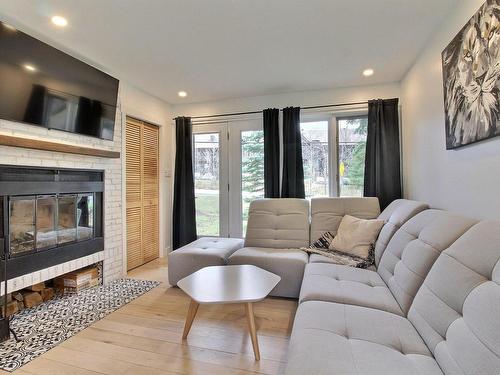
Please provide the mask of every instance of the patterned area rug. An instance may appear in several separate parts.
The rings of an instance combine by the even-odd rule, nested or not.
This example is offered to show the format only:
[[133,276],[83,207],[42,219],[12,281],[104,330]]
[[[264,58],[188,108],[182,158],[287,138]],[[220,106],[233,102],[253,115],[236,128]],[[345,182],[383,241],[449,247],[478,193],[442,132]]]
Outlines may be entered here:
[[102,286],[83,291],[73,295],[59,296],[34,308],[26,309],[15,315],[11,323],[12,327],[21,341],[17,342],[12,338],[0,345],[0,369],[12,372],[42,354],[114,311],[159,285],[159,282],[153,281],[126,279],[121,279],[112,282],[106,286]]

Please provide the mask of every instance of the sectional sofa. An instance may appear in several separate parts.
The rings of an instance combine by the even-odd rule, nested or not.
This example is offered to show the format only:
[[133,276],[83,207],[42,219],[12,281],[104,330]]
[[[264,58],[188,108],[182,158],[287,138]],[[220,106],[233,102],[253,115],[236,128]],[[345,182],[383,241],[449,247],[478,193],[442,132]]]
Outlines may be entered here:
[[[221,264],[253,264],[280,275],[283,281],[273,290],[272,295],[300,298],[291,337],[286,374],[500,374],[500,222],[475,220],[448,212],[429,208],[425,203],[405,200],[395,201],[380,214],[377,200],[372,198],[319,198],[310,201],[289,199],[253,201],[251,205],[246,240],[222,239],[201,239],[169,255],[169,272],[176,277],[202,266],[198,256],[214,253],[209,262]],[[311,244],[325,231],[336,231],[341,219],[346,214],[363,218],[382,218],[386,222],[375,245],[375,269],[360,269],[332,264],[328,258],[304,253],[299,248]]]
[[381,218],[386,221],[376,243],[376,265],[388,242],[396,230],[411,217],[429,207],[422,203],[403,199],[395,201],[381,213],[378,198],[354,198],[315,198],[310,201],[302,199],[264,199],[252,201],[249,208],[249,217],[245,239],[203,237],[169,254],[168,261],[169,283],[174,286],[182,278],[206,266],[233,264],[252,264],[282,276],[282,280],[270,295],[298,299],[305,269],[308,263],[329,263],[331,259],[315,254],[309,255],[299,248],[307,247],[327,231],[335,234],[342,219],[345,214],[365,219]]

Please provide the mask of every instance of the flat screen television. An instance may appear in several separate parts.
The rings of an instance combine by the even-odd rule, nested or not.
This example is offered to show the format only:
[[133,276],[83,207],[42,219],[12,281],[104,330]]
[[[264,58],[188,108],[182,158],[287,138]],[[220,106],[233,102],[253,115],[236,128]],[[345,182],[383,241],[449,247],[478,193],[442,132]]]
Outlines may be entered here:
[[109,140],[113,140],[117,98],[119,81],[105,73],[0,21],[0,118],[13,121],[26,123],[51,129],[56,129]]

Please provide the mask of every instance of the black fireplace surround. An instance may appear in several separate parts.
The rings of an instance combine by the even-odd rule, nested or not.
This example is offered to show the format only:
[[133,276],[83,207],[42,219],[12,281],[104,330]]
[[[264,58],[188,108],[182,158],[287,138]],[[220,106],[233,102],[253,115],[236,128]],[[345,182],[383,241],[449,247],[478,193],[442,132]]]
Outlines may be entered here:
[[[7,256],[7,278],[10,279],[95,253],[104,250],[103,223],[104,172],[100,170],[67,169],[57,168],[23,167],[0,165],[0,256]],[[4,279],[4,268],[0,267],[0,278]]]

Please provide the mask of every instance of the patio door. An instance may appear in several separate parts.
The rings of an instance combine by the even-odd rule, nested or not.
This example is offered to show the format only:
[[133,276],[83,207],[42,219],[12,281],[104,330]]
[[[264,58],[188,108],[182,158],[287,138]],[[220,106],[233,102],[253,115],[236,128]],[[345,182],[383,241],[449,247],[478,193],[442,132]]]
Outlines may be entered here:
[[209,236],[224,237],[229,237],[228,211],[229,201],[228,197],[229,189],[228,166],[228,134],[226,122],[217,124],[201,124],[193,126],[193,160],[195,195],[196,217],[197,233],[199,237]]
[[230,232],[231,236],[241,238],[245,236],[248,217],[248,211],[249,205],[252,200],[264,197],[264,139],[262,125],[262,119],[256,120],[248,120],[231,123],[229,136],[230,148],[230,214]]
[[263,155],[263,142],[262,119],[234,121],[214,124],[197,124],[193,126],[193,163],[195,188],[197,232],[199,236],[243,237],[245,233],[249,204],[252,199],[263,197],[264,193],[263,172],[264,168]]

